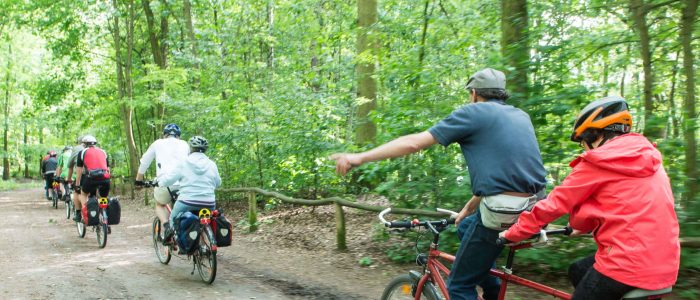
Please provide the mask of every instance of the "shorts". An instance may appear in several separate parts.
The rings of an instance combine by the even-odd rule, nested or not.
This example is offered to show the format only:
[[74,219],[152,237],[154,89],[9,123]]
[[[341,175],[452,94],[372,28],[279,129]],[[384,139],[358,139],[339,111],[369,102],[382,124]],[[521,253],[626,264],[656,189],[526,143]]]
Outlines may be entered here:
[[159,204],[164,205],[171,205],[175,202],[172,199],[171,195],[167,187],[161,187],[159,186],[154,188],[153,192],[155,201]]
[[81,189],[83,193],[87,193],[90,197],[95,196],[99,190],[100,197],[108,197],[110,189],[110,181],[108,178],[107,180],[95,181],[85,178],[81,178]]

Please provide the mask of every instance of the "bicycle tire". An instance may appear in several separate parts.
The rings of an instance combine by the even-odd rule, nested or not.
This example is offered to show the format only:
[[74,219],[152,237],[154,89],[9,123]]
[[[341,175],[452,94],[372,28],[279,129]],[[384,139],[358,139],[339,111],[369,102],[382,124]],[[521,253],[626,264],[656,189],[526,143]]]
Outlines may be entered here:
[[86,227],[85,223],[81,221],[82,222],[75,222],[77,227],[78,235],[80,238],[84,238],[86,234]]
[[[211,227],[205,226],[203,231],[200,235],[200,243],[198,246],[196,259],[197,267],[200,276],[205,283],[210,284],[215,280],[217,268],[216,250],[212,250],[212,246],[215,246],[215,239]],[[204,265],[208,262],[208,266]]]
[[52,205],[54,209],[57,209],[58,205],[58,196],[55,190],[53,188],[51,194],[52,201]]
[[74,209],[73,206],[74,206],[72,201],[69,196],[68,199],[69,200],[65,202],[66,214],[66,219],[70,219],[70,218],[72,214]]
[[103,248],[106,246],[107,242],[108,228],[106,211],[104,209],[100,208],[99,210],[100,216],[99,224],[95,226],[98,244],[99,248]]
[[[383,300],[414,299],[413,293],[413,286],[418,283],[408,275],[410,274],[405,274],[398,276],[391,280],[384,290],[380,299]],[[430,282],[426,282],[423,289],[420,299],[433,300],[441,300],[443,297],[439,297],[434,285]]]
[[157,257],[162,264],[168,264],[171,259],[172,255],[171,254],[171,250],[170,246],[163,245],[163,241],[162,236],[163,231],[161,226],[161,222],[159,218],[155,217],[153,222],[152,229],[152,234],[155,252]]

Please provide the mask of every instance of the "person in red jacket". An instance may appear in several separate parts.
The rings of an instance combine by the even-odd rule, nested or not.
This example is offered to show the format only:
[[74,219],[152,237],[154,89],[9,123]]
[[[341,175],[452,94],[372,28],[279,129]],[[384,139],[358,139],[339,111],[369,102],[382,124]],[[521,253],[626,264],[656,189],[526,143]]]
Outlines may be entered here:
[[670,287],[676,282],[680,260],[679,225],[674,209],[674,200],[669,179],[663,167],[661,153],[642,135],[630,132],[632,118],[625,100],[619,97],[607,97],[591,103],[583,109],[575,122],[571,140],[579,143],[586,151],[569,164],[573,169],[560,186],[553,189],[546,199],[537,203],[531,211],[521,214],[516,224],[500,235],[509,241],[516,242],[526,239],[539,231],[545,225],[568,213],[574,233],[592,233],[598,248],[594,256],[587,257],[573,263],[569,269],[569,277],[575,288],[573,299],[619,299],[626,293],[636,288],[655,290]]

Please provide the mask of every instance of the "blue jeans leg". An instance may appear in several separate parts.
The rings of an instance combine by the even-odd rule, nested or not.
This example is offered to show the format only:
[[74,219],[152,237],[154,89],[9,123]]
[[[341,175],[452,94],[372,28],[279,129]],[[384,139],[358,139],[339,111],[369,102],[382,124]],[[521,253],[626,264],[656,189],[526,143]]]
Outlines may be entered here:
[[458,231],[458,236],[461,240],[460,246],[456,254],[455,262],[452,267],[450,275],[448,279],[448,290],[450,299],[455,300],[477,299],[476,285],[480,285],[484,291],[484,298],[488,300],[497,298],[500,287],[500,280],[493,276],[489,275],[489,270],[495,265],[495,261],[503,248],[496,246],[495,242],[498,237],[498,231],[489,229],[483,226],[480,219],[480,215],[478,212],[466,218],[459,224]]

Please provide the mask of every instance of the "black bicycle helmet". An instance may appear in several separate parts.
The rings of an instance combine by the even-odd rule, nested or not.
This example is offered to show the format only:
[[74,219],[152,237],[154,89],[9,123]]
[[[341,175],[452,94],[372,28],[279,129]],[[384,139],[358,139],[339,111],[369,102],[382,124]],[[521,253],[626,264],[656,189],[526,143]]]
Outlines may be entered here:
[[181,130],[178,125],[174,124],[175,123],[170,123],[165,126],[163,130],[163,134],[177,137],[180,137],[181,133]]

